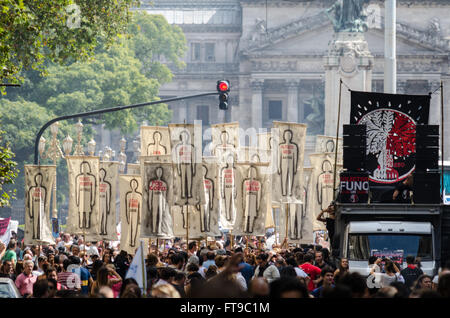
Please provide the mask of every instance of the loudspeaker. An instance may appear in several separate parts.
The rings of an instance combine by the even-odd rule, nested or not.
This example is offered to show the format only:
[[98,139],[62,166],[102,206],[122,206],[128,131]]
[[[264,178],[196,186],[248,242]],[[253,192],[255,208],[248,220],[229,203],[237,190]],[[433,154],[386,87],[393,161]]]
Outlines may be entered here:
[[343,168],[353,172],[357,171],[361,171],[365,170],[366,140],[366,125],[343,125]]
[[366,135],[366,125],[343,125],[343,135],[352,136],[361,136]]
[[436,172],[414,172],[413,191],[413,199],[414,203],[432,204],[436,204],[440,203],[441,199],[440,190],[440,173]]
[[439,151],[439,125],[416,125],[416,159],[415,168],[417,172],[426,172],[433,169],[438,169]]

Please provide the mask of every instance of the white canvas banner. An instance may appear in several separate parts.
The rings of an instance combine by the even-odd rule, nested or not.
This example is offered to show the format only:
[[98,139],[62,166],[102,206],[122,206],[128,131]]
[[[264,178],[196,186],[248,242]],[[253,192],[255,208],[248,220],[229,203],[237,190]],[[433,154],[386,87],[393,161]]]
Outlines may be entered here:
[[50,219],[50,205],[56,172],[56,166],[52,165],[47,166],[31,165],[25,165],[25,226],[24,241],[26,245],[37,244],[55,244],[52,234]]
[[145,161],[143,164],[142,174],[143,186],[143,208],[141,232],[141,237],[156,238],[163,238],[167,239],[173,237],[173,222],[169,205],[173,202],[172,197],[172,182],[173,178],[172,171],[172,163],[166,163]]
[[155,126],[141,126],[140,130],[141,136],[141,154],[144,156],[165,155],[169,155],[171,152],[171,148],[169,131],[169,127]]
[[263,173],[263,167],[268,167],[268,163],[237,163],[238,173],[236,174],[237,194],[237,215],[233,230],[233,235],[246,235],[261,236],[265,235],[266,214],[271,203],[268,199],[267,192],[270,191],[270,179],[268,174]]
[[120,208],[121,224],[120,246],[122,250],[134,255],[136,250],[139,246],[141,226],[142,204],[143,195],[142,194],[142,189],[141,176],[137,175],[119,175]]
[[[334,163],[334,155],[331,153],[314,153],[309,155],[312,169],[311,176],[309,181],[307,209],[313,211],[314,215],[313,220],[313,227],[314,231],[319,230],[325,230],[325,226],[323,223],[316,220],[317,216],[321,210],[326,209],[333,200],[333,185]],[[335,187],[338,187],[339,173],[342,166],[338,165],[337,168]]]
[[236,180],[237,168],[236,166],[237,162],[237,155],[234,149],[227,152],[222,153],[224,161],[219,161],[218,174],[219,205],[219,223],[221,228],[224,229],[232,230],[236,219],[237,193],[237,184]]
[[203,237],[210,236],[221,236],[221,233],[219,229],[219,200],[218,177],[218,165],[215,157],[204,157],[202,167],[203,182],[205,194],[205,204],[202,204],[194,206],[195,210],[200,216],[200,231]]
[[99,182],[100,192],[99,196],[100,202],[100,211],[99,215],[100,227],[100,235],[103,240],[116,241],[118,240],[116,230],[117,224],[116,215],[116,204],[117,190],[119,167],[119,163],[111,161],[100,161]]
[[239,147],[239,124],[237,121],[232,123],[227,123],[217,124],[211,125],[211,133],[212,137],[211,148],[211,154],[214,156],[219,156],[220,152],[226,149],[232,149],[237,150]]
[[[321,135],[316,135],[315,153],[333,153],[333,159],[336,147],[336,137],[327,136]],[[338,164],[342,164],[343,156],[343,140],[342,138],[338,138],[338,143],[337,160]]]
[[[302,203],[281,204],[281,214],[279,222],[280,226],[280,236],[283,241],[286,236],[289,243],[300,244],[311,244],[313,241],[313,222],[315,215],[313,211],[308,208],[308,185],[312,168],[304,168],[303,178],[304,178],[303,188],[301,200]],[[290,209],[289,210],[286,216],[286,208]],[[286,233],[286,220],[287,222],[287,236]]]
[[173,198],[174,204],[179,206],[205,204],[205,198],[203,188],[202,163],[202,150],[201,131],[200,127],[192,124],[169,124],[171,142],[173,169]]
[[272,201],[277,202],[283,202],[298,203],[301,199],[301,192],[303,180],[302,176],[303,172],[303,164],[307,125],[294,123],[280,122],[274,122],[274,127],[278,135],[276,146],[276,162],[273,162],[276,168],[272,180],[273,186]]
[[[205,237],[205,235],[201,230],[201,215],[199,211],[193,206],[180,206],[176,205],[171,207],[173,222],[173,233],[175,237],[179,237],[185,239],[189,234],[189,240],[194,239],[200,239]],[[189,231],[186,230],[189,226]]]
[[99,235],[100,231],[99,216],[100,209],[99,208],[99,157],[89,156],[66,156],[69,178],[69,208],[67,222],[67,232],[72,234],[95,235]]

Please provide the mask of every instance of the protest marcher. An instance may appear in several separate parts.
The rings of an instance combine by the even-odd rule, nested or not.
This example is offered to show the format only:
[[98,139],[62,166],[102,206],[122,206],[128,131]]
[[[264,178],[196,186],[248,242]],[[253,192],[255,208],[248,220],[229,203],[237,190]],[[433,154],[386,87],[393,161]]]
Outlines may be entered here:
[[17,277],[15,281],[16,286],[23,297],[26,297],[33,294],[33,285],[36,281],[37,280],[37,276],[32,273],[32,271],[34,264],[31,260],[26,260],[24,263],[24,267],[23,272],[19,275]]
[[16,249],[17,245],[15,240],[11,239],[9,243],[8,244],[7,249],[1,259],[1,261],[6,261],[4,260],[10,261],[12,262],[12,266],[16,266],[15,265],[17,261]]
[[321,269],[313,265],[313,255],[309,253],[307,253],[303,258],[304,263],[299,266],[305,273],[309,275],[310,279],[310,281],[308,284],[308,289],[310,292],[314,290],[317,286],[317,284],[321,281],[320,272],[321,274]]
[[255,272],[253,277],[262,277],[266,278],[269,284],[274,280],[280,277],[279,271],[275,265],[269,265],[268,260],[268,254],[264,253],[258,255],[256,259],[257,259],[258,266],[256,267]]
[[420,276],[418,278],[413,286],[413,290],[429,289],[430,291],[432,288],[432,280],[431,276],[424,274]]
[[330,267],[324,267],[321,272],[322,281],[322,285],[314,290],[310,293],[316,298],[322,298],[324,289],[328,289],[333,288],[335,287],[333,283],[334,277],[334,273],[332,268]]
[[342,274],[343,275],[349,271],[349,266],[348,259],[346,258],[341,258],[339,262],[338,268],[336,269],[334,273],[334,278],[336,282]]
[[[385,273],[379,273],[380,277],[380,282],[381,288],[390,286],[392,282],[398,282],[405,283],[405,281],[403,277],[400,272],[400,271],[395,263],[389,259],[385,259],[385,263],[384,270],[385,268]],[[376,266],[380,264],[382,260],[378,258],[375,262]],[[375,267],[373,267],[369,275],[373,275],[375,272]]]
[[400,272],[405,281],[405,284],[409,291],[410,291],[415,281],[422,275],[423,275],[423,271],[415,265],[415,257],[411,255],[410,255],[406,257],[406,259],[407,267],[402,270]]
[[4,260],[2,264],[2,266],[0,270],[0,277],[4,277],[9,278],[15,282],[16,276],[14,272],[13,262],[10,260]]

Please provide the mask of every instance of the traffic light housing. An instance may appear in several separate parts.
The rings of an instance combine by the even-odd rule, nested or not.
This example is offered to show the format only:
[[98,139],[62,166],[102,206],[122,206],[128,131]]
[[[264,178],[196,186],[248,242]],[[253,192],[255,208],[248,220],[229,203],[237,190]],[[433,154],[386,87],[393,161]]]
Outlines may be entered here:
[[219,94],[219,109],[223,110],[227,110],[228,108],[228,94],[230,90],[230,82],[227,80],[221,80],[217,82],[217,90]]

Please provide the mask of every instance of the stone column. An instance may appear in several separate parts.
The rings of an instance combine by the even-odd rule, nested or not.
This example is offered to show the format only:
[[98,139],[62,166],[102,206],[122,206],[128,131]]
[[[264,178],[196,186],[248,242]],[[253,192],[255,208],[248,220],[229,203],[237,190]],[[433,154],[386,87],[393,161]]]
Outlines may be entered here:
[[294,122],[298,122],[298,96],[299,80],[288,80],[287,83],[288,90],[287,111],[287,116],[286,121]]
[[400,94],[406,94],[407,81],[405,80],[399,81],[401,80],[397,80],[397,93]]
[[251,126],[257,130],[262,127],[262,123],[263,101],[262,96],[264,84],[264,80],[259,79],[255,79],[251,81],[252,95],[251,119]]
[[325,135],[332,136],[336,136],[336,130],[338,114],[340,78],[346,85],[342,84],[341,106],[339,130],[342,136],[342,124],[350,124],[350,93],[347,86],[352,90],[371,92],[372,81],[373,57],[370,52],[363,33],[340,32],[335,34],[333,39],[330,43],[328,55],[324,59],[325,77]]
[[[444,89],[444,160],[450,160],[450,126],[448,123],[450,120],[450,107],[448,107],[448,105],[450,101],[450,75],[447,74],[442,76],[443,85]],[[434,94],[438,96],[439,100],[439,107],[440,109],[441,99],[441,95]]]

